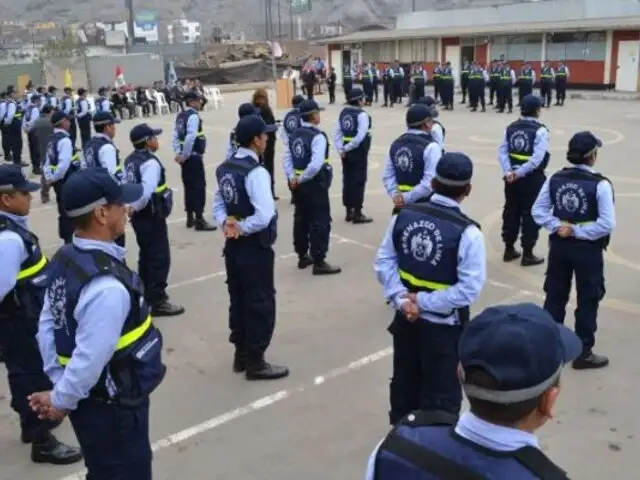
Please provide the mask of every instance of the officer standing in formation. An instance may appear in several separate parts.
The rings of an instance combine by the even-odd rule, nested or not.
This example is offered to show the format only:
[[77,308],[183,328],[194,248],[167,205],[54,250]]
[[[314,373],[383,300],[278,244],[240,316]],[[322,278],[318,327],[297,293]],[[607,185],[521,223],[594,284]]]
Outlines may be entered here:
[[92,115],[86,95],[87,91],[83,88],[79,88],[77,91],[78,96],[77,105],[77,111],[76,116],[80,133],[82,149],[86,144],[91,138],[91,123]]
[[470,68],[468,81],[469,83],[469,96],[471,111],[476,113],[479,103],[482,109],[482,112],[486,112],[485,95],[485,85],[489,78],[487,73],[478,63],[474,61]]
[[443,65],[441,61],[434,69],[433,77],[434,91],[434,98],[437,103],[439,99],[442,100],[440,95],[441,91],[442,81],[441,74],[442,76]]
[[347,101],[347,96],[353,85],[353,81],[355,76],[355,71],[351,66],[347,65],[343,69],[343,88],[345,96],[345,101]]
[[566,90],[568,81],[570,74],[568,67],[566,66],[564,62],[560,62],[558,69],[555,72],[556,103],[554,104],[557,106],[563,106],[566,98]]
[[513,109],[513,105],[512,90],[513,86],[516,82],[516,78],[514,70],[509,65],[507,62],[504,61],[500,69],[500,79],[498,84],[497,101],[497,109],[498,113],[504,113],[506,107],[508,107],[508,113],[512,113]]
[[[507,127],[504,139],[498,150],[499,161],[503,172],[505,200],[503,211],[502,239],[505,244],[503,260],[509,262],[522,256],[521,265],[525,267],[539,265],[545,260],[534,255],[533,251],[539,235],[539,227],[532,218],[531,209],[545,180],[545,170],[549,161],[549,132],[545,125],[538,121],[542,105],[540,98],[534,95],[527,95],[521,103],[521,117]],[[521,232],[522,254],[515,249],[515,244]]]
[[370,115],[362,109],[363,91],[358,88],[353,88],[348,95],[348,105],[343,108],[336,123],[334,131],[334,145],[342,159],[342,199],[346,212],[345,221],[360,224],[372,223],[372,219],[363,214],[363,207],[368,170],[368,156],[371,145],[371,138],[372,120]]
[[79,157],[74,151],[69,134],[70,124],[69,118],[62,111],[58,110],[52,114],[51,121],[55,129],[48,142],[44,165],[44,177],[48,184],[52,186],[56,194],[56,199],[58,210],[58,233],[61,240],[66,244],[71,243],[73,234],[73,226],[71,221],[65,214],[61,199],[65,183],[72,174],[78,171],[81,167]]
[[294,240],[294,248],[299,257],[298,268],[303,269],[313,265],[313,275],[327,275],[340,273],[341,269],[326,263],[326,256],[329,248],[331,227],[331,217],[329,191],[333,177],[333,172],[329,158],[329,143],[326,134],[318,128],[321,109],[314,100],[306,100],[298,106],[302,125],[290,135],[288,148],[284,152],[284,171],[291,189],[295,191],[295,206],[293,232]]
[[[361,77],[363,94],[364,96],[364,104],[367,106],[371,106],[373,102],[373,92],[374,70],[373,66],[371,63],[367,65],[364,65]],[[350,95],[350,91],[346,95],[347,99],[347,103],[350,103],[349,97]]]
[[551,232],[549,244],[549,255],[544,288],[546,295],[544,307],[558,323],[563,324],[570,295],[572,279],[575,273],[577,296],[577,306],[575,310],[575,331],[582,343],[581,355],[573,361],[573,369],[593,369],[606,367],[609,362],[607,357],[593,353],[597,323],[598,306],[605,294],[604,265],[603,253],[609,243],[611,234],[616,225],[613,187],[609,179],[596,172],[594,168],[602,142],[589,131],[576,133],[569,142],[567,159],[573,166],[561,170],[550,177],[542,187],[531,211],[536,222]]
[[215,226],[210,224],[205,220],[203,215],[206,199],[206,177],[203,158],[206,150],[206,140],[202,125],[202,121],[198,113],[202,105],[202,99],[197,92],[192,91],[185,94],[184,99],[187,105],[187,109],[177,114],[173,136],[173,148],[176,155],[175,160],[181,167],[185,208],[187,215],[186,228],[193,228],[197,231],[210,231],[217,230]]
[[435,176],[436,167],[442,155],[442,150],[439,144],[430,135],[434,117],[439,113],[423,104],[416,104],[408,109],[406,116],[407,131],[392,143],[384,164],[383,179],[383,184],[394,205],[393,213],[396,214],[402,207],[426,199],[431,194],[432,186],[432,180]]
[[498,59],[493,59],[491,65],[489,76],[489,105],[494,105],[494,94],[496,99],[496,103],[498,103],[499,95],[499,87],[501,75],[500,66]]
[[545,61],[542,65],[541,69],[540,88],[540,96],[543,100],[543,105],[549,108],[552,100],[552,93],[554,81],[554,71],[549,65],[548,61]]
[[6,112],[8,107],[7,95],[5,91],[0,91],[0,134],[1,140],[2,154],[6,162],[11,162],[11,148],[9,135],[7,126],[4,121],[6,116]]
[[440,94],[442,102],[443,108],[447,110],[454,110],[454,87],[455,87],[452,67],[451,66],[451,62],[446,62],[445,66],[441,68],[440,75],[441,83],[440,90]]
[[[462,97],[461,104],[466,104],[467,93],[470,88],[469,83],[469,79],[471,72],[471,65],[466,57],[464,58],[461,72],[460,73],[460,81],[462,93]],[[470,91],[469,92],[469,96],[471,96]]]
[[425,96],[425,89],[428,79],[426,72],[421,64],[418,64],[414,66],[411,79],[412,79],[413,90],[412,91],[408,102],[409,106],[414,103],[419,99]]
[[27,109],[23,123],[23,127],[27,135],[28,146],[32,168],[32,172],[37,175],[42,174],[41,165],[41,161],[39,149],[35,135],[32,129],[33,124],[39,117],[42,104],[42,99],[40,95],[32,95],[30,104]]
[[402,87],[405,74],[404,69],[400,65],[398,60],[396,60],[392,69],[393,74],[392,77],[392,103],[402,103],[402,99],[403,95]]
[[[225,151],[225,159],[228,159],[234,156],[238,148],[238,144],[236,138],[235,128],[231,130],[228,142],[227,143]],[[245,102],[240,105],[238,109],[238,118],[241,119],[248,115],[260,115],[259,109],[249,102]],[[304,97],[298,96],[302,98]]]
[[444,143],[446,132],[445,128],[440,121],[436,120],[439,115],[436,102],[434,98],[430,96],[426,96],[418,100],[416,103],[426,105],[432,112],[432,116],[433,122],[430,128],[429,132],[432,138],[441,148],[444,153]]
[[463,329],[470,320],[469,307],[478,299],[486,279],[486,256],[484,238],[477,223],[461,212],[460,203],[471,193],[472,160],[464,154],[450,152],[443,155],[437,165],[432,184],[433,194],[428,200],[401,208],[397,216],[393,217],[376,256],[374,267],[385,296],[395,307],[396,313],[388,331],[393,335],[394,365],[390,389],[390,424],[395,425],[406,415],[417,409],[428,411],[444,411],[458,416],[462,401],[461,387],[457,377],[458,361],[458,342]]
[[393,91],[393,71],[389,64],[385,64],[383,71],[383,94],[384,100],[383,107],[393,107],[395,97]]
[[[51,122],[51,118],[54,110],[50,105],[44,106],[40,112],[40,116],[33,123],[31,131],[32,130],[35,137],[39,155],[42,163],[46,160],[47,147],[50,136],[53,134],[54,128]],[[40,198],[43,204],[49,203],[50,199],[50,188],[43,173],[40,178],[41,184]]]
[[371,62],[371,64],[373,71],[373,91],[374,99],[375,103],[378,103],[379,99],[379,92],[380,76],[380,72],[375,62]]
[[40,190],[40,185],[25,178],[19,165],[0,165],[0,257],[2,261],[0,272],[0,347],[3,351],[11,397],[11,406],[20,417],[21,437],[23,443],[31,445],[31,458],[33,462],[63,465],[79,462],[83,458],[79,449],[66,446],[57,440],[49,431],[59,426],[60,421],[42,420],[30,409],[27,398],[32,393],[51,389],[51,383],[43,371],[42,360],[35,337],[38,329],[38,321],[44,298],[44,290],[31,281],[42,275],[47,263],[36,236],[28,229],[27,221],[32,199],[31,193]]
[[160,160],[155,154],[159,147],[158,136],[162,133],[162,129],[155,129],[144,123],[135,126],[130,132],[130,140],[135,150],[125,160],[125,177],[127,183],[142,185],[143,191],[142,196],[132,205],[131,222],[139,248],[138,273],[144,285],[144,296],[151,309],[153,316],[174,316],[183,314],[186,310],[181,306],[171,304],[166,292],[171,260],[168,233],[167,217],[171,214],[173,206],[173,193],[167,184],[165,170]]
[[97,92],[99,94],[95,100],[95,105],[96,113],[109,112],[111,111],[111,103],[107,96],[107,89],[104,87],[100,87]]
[[71,177],[62,199],[66,214],[73,219],[75,230],[73,243],[62,247],[51,261],[48,278],[43,282],[47,288],[37,336],[46,371],[54,385],[52,389],[32,394],[29,399],[32,408],[43,418],[59,421],[68,415],[84,455],[88,478],[99,480],[122,478],[152,480],[151,449],[149,437],[149,396],[162,381],[166,371],[162,361],[162,336],[153,324],[149,307],[144,301],[142,283],[136,273],[128,269],[124,261],[126,251],[113,241],[123,234],[126,226],[126,205],[138,201],[144,188],[139,185],[120,184],[103,168],[83,169]]
[[235,347],[233,370],[237,373],[245,372],[246,380],[266,380],[282,378],[289,375],[289,368],[270,364],[265,361],[264,354],[272,339],[276,316],[276,305],[274,279],[274,269],[275,255],[272,247],[277,238],[277,214],[271,188],[271,177],[260,161],[267,145],[267,133],[276,131],[277,125],[266,125],[259,115],[248,115],[240,119],[235,129],[238,148],[234,156],[226,159],[216,170],[218,189],[215,194],[213,211],[216,222],[223,231],[226,239],[224,249],[225,265],[230,302],[229,315],[230,341]]
[[[279,136],[284,146],[284,153],[287,150],[289,143],[289,137],[295,130],[301,126],[301,118],[299,112],[299,105],[306,99],[301,95],[295,95],[292,100],[292,108],[285,114]],[[295,204],[295,191],[290,188],[291,196],[291,204]],[[284,154],[283,155],[283,165],[284,163]]]
[[75,101],[73,97],[73,89],[70,87],[64,87],[64,94],[60,102],[62,111],[66,114],[70,121],[70,135],[74,148],[76,147],[77,131],[75,104]]
[[580,341],[572,331],[555,323],[548,313],[531,303],[500,305],[487,308],[473,319],[462,333],[459,343],[459,380],[470,404],[470,410],[458,418],[446,412],[421,411],[406,416],[374,450],[368,465],[366,480],[429,479],[527,479],[568,480],[567,475],[544,454],[534,433],[554,417],[554,408],[560,393],[560,377],[563,366],[577,357],[581,348]]
[[8,139],[8,145],[10,152],[11,161],[15,164],[23,166],[28,166],[28,164],[22,161],[23,138],[22,137],[22,126],[24,111],[22,103],[17,101],[15,89],[13,86],[8,86],[6,91],[7,97],[6,112],[3,121],[5,128],[3,135],[7,135]]
[[43,106],[48,105],[57,110],[59,103],[58,99],[56,95],[58,88],[52,85],[51,85],[47,88],[48,93],[45,98],[46,98],[46,102],[43,102]]
[[536,81],[536,74],[528,62],[525,63],[521,70],[520,75],[517,80],[518,92],[519,97],[518,106],[522,105],[523,98],[528,95],[533,93],[533,86]]

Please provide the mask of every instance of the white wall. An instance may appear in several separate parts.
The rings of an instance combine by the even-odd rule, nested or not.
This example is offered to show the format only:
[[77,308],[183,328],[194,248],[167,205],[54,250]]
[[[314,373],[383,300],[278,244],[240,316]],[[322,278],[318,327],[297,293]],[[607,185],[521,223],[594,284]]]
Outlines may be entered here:
[[426,11],[402,14],[397,17],[396,28],[401,29],[456,27],[466,27],[528,22],[558,22],[570,20],[597,19],[615,18],[640,15],[640,1],[636,0],[556,0],[552,1],[542,1],[494,7],[474,8],[437,11]]

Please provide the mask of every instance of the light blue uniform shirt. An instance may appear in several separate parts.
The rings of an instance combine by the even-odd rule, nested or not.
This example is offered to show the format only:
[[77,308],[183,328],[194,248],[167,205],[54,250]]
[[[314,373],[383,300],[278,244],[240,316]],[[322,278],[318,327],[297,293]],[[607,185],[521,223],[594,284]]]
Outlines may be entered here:
[[[54,329],[58,328],[49,303],[49,294],[45,295],[44,307],[40,316],[37,338],[44,365],[44,371],[49,377],[54,385],[50,403],[57,409],[71,411],[76,409],[79,401],[86,399],[115,352],[125,322],[130,312],[131,304],[130,294],[121,282],[112,275],[103,275],[89,281],[80,292],[78,302],[73,313],[77,322],[76,345],[69,362],[64,369],[58,362],[55,344]],[[113,243],[79,238],[74,236],[72,244],[83,249],[98,249],[121,260],[125,258],[126,250]],[[113,383],[107,377],[106,386],[111,396],[116,393]]]
[[59,140],[57,144],[58,159],[58,163],[56,167],[51,166],[49,157],[46,155],[44,166],[44,173],[45,179],[49,182],[55,182],[61,180],[66,175],[67,171],[71,165],[73,154],[73,148],[69,133],[63,129],[54,128],[54,133],[61,132],[65,134],[65,137]]
[[[520,430],[488,423],[470,412],[466,412],[461,415],[455,428],[455,432],[462,437],[482,447],[499,452],[509,452],[517,450],[524,447],[532,447],[540,449],[537,437],[530,433]],[[375,476],[375,462],[379,448],[382,442],[380,442],[374,450],[368,461],[365,480],[374,480]]]
[[118,167],[117,158],[117,152],[112,139],[107,135],[100,133],[96,133],[93,137],[101,137],[107,139],[110,143],[105,144],[101,147],[97,153],[100,166],[107,169],[111,175],[116,175]]
[[101,106],[96,105],[98,111],[106,112],[110,112],[111,110],[111,103],[109,99],[105,98],[99,102]]
[[76,117],[78,118],[82,118],[86,116],[87,115],[91,115],[89,104],[86,98],[79,98],[77,102],[78,111]]
[[438,123],[433,123],[432,127],[431,128],[430,133],[434,141],[442,148],[444,148],[444,132],[442,126]]
[[178,137],[178,132],[176,126],[174,126],[172,140],[172,144],[174,152],[186,159],[191,155],[193,146],[199,130],[200,118],[196,110],[192,108],[186,109],[191,113],[187,120],[186,133],[184,140],[184,144],[180,144]]
[[[28,259],[28,253],[20,236],[16,233],[11,231],[6,230],[0,233],[0,257],[2,260],[2,268],[0,268],[0,302],[13,290],[17,282],[17,277],[20,271],[21,264]],[[7,212],[0,211],[0,216],[4,216],[9,218],[17,223],[24,228],[27,229],[27,217],[14,215]]]
[[71,98],[65,98],[62,102],[62,109],[65,114],[69,115],[72,113],[73,107],[73,103]]
[[[396,177],[396,172],[391,158],[389,153],[387,153],[384,164],[383,175],[383,184],[389,196],[393,198],[397,193],[402,193],[405,204],[409,204],[428,196],[431,192],[431,181],[435,176],[436,167],[442,155],[442,149],[438,142],[430,142],[423,152],[424,170],[422,180],[410,192],[399,192]],[[407,133],[418,135],[428,135],[428,133],[421,130],[412,129],[408,129]]]
[[56,108],[58,107],[58,104],[59,102],[57,97],[53,95],[52,95],[48,98],[48,102],[51,107]]
[[[456,312],[445,319],[427,312],[446,314],[455,309],[471,306],[478,298],[486,281],[486,254],[483,233],[474,225],[470,225],[463,233],[460,242],[458,252],[458,282],[446,289],[430,292],[418,292],[417,301],[421,313],[420,318],[433,323],[453,325],[458,323]],[[392,235],[397,217],[393,216],[375,258],[374,267],[379,282],[383,287],[385,297],[398,309],[407,300],[401,297],[409,292],[400,279],[396,250],[394,246]],[[436,204],[451,207],[460,205],[455,201],[435,193],[430,199]]]
[[[327,147],[327,140],[325,136],[319,133],[313,138],[311,146],[312,157],[310,162],[302,174],[297,178],[301,184],[314,178],[322,168],[326,160],[325,155]],[[287,144],[287,147],[284,152],[283,164],[285,174],[290,181],[296,176],[293,164],[291,152]],[[318,127],[307,122],[302,121],[301,126],[317,128]]]
[[23,127],[25,131],[29,132],[31,130],[33,123],[40,115],[40,108],[33,105],[29,107],[29,119],[27,122],[26,117],[23,123]]
[[[509,140],[506,135],[506,132],[498,151],[498,158],[505,177],[510,171],[515,171],[517,178],[522,178],[532,172],[540,166],[549,148],[549,132],[545,127],[541,126],[536,133],[533,149],[533,153],[527,162],[517,166],[515,168],[511,166],[509,155]],[[535,118],[522,116],[521,119],[527,121],[539,121]]]
[[5,123],[5,118],[7,111],[7,107],[8,105],[6,101],[0,101],[0,123]]
[[[268,172],[264,167],[260,165],[249,172],[245,179],[245,187],[250,200],[254,208],[254,214],[238,222],[239,229],[243,235],[250,235],[266,229],[276,213],[275,204],[271,189],[271,178]],[[219,187],[214,194],[213,205],[213,217],[216,224],[222,228],[227,218],[227,210]],[[258,155],[253,151],[243,147],[239,147],[234,157],[239,157],[251,156],[259,164]]]
[[[143,187],[143,194],[139,200],[130,205],[135,212],[140,211],[146,207],[157,187],[158,188],[161,176],[161,167],[159,161],[156,156],[157,161],[153,161],[150,159],[143,163],[140,167],[141,184]],[[125,177],[125,182],[132,183],[137,183],[130,180],[126,174]]]
[[13,122],[13,118],[16,112],[16,105],[15,101],[9,101],[6,107],[6,111],[4,119],[4,124],[8,126],[9,125]]
[[343,135],[340,119],[337,120],[334,129],[334,145],[338,152],[349,152],[359,147],[364,140],[369,130],[369,116],[364,110],[357,115],[357,132],[353,139],[344,144]]
[[[573,235],[576,239],[594,241],[611,234],[616,225],[615,211],[613,191],[611,184],[607,180],[602,180],[598,183],[596,196],[598,208],[598,217],[596,221],[578,225],[572,225]],[[554,203],[550,195],[549,186],[550,179],[547,179],[543,185],[533,206],[531,211],[533,219],[537,224],[554,233],[562,226],[562,223],[557,217],[553,216],[553,207]],[[595,173],[594,169],[586,165],[578,165],[572,167]]]

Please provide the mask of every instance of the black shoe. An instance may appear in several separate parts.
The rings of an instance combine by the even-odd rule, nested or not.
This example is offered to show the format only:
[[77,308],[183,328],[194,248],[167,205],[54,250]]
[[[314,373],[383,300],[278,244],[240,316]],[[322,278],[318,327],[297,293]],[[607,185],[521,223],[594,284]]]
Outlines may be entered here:
[[361,211],[358,213],[354,214],[352,221],[355,224],[365,224],[372,223],[373,219],[364,215]]
[[572,362],[572,367],[577,370],[596,369],[604,368],[609,365],[609,361],[608,357],[601,355],[595,354],[589,350],[588,352],[584,353]]
[[42,175],[42,169],[39,167],[36,167],[35,169],[34,167],[32,171],[34,175]]
[[151,309],[153,317],[164,317],[177,316],[185,313],[184,307],[177,305],[172,304],[167,300],[162,301],[162,302],[152,305]]
[[213,231],[218,230],[216,226],[209,223],[203,218],[197,218],[194,225],[196,231]]
[[313,269],[313,275],[329,275],[338,274],[341,272],[341,268],[332,266],[324,261],[318,264],[314,264]]
[[503,256],[503,261],[506,262],[510,262],[517,259],[521,257],[521,253],[518,251],[513,247],[506,247]]
[[82,460],[82,454],[79,448],[69,446],[57,440],[51,433],[45,442],[32,443],[31,458],[34,463],[46,463],[56,465],[67,465],[76,463]]
[[280,197],[275,195],[273,197],[274,202],[275,201],[279,201],[280,199]]
[[22,161],[20,162],[13,162],[16,164],[22,166],[20,167],[25,167],[29,166],[29,163]]
[[233,365],[233,372],[238,373],[243,373],[246,369],[246,354],[240,350],[236,349],[234,356]]
[[44,204],[50,203],[50,197],[41,196],[41,203]]
[[[32,444],[37,438],[37,433],[32,432],[23,430],[21,433],[21,440],[23,444]],[[53,430],[58,427],[62,422],[62,420],[54,422],[49,421],[49,430]]]
[[187,214],[186,225],[187,228],[193,228],[195,225],[195,219],[193,215],[191,214]]
[[544,258],[538,257],[531,252],[525,252],[521,260],[521,266],[526,267],[539,265],[545,262]]
[[484,106],[481,111],[484,112],[486,112],[486,108]]
[[245,374],[247,380],[273,380],[283,378],[289,376],[289,369],[284,366],[273,365],[263,360],[249,363],[248,362]]
[[472,112],[477,112],[477,108],[473,108],[473,107],[469,110]]
[[348,208],[346,209],[345,222],[352,222],[354,217],[354,213],[352,209]]
[[310,266],[314,264],[313,260],[309,255],[305,255],[305,256],[300,257],[298,261],[298,269],[305,269]]

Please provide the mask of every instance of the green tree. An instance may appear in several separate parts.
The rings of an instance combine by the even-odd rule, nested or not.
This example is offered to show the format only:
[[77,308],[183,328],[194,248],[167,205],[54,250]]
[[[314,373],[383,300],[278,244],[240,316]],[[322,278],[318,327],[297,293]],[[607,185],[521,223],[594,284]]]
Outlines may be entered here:
[[51,39],[44,44],[40,52],[41,58],[62,57],[72,57],[85,55],[86,51],[86,46],[78,41],[71,32],[67,32],[64,37],[65,38],[55,40]]

